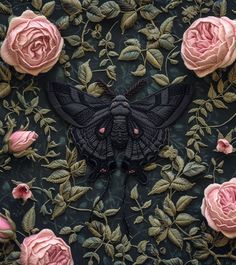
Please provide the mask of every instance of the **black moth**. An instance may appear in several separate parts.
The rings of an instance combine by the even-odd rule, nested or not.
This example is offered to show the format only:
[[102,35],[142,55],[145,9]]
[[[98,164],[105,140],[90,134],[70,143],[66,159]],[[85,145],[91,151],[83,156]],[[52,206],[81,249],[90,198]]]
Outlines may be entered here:
[[[95,181],[99,175],[108,175],[116,167],[115,158],[115,151],[120,150],[124,151],[124,157],[122,167],[126,171],[128,175],[134,175],[140,183],[144,184],[147,182],[147,178],[143,171],[143,166],[157,159],[160,148],[166,144],[168,136],[168,127],[175,122],[178,117],[182,114],[191,100],[192,96],[192,91],[191,87],[185,84],[171,85],[140,101],[130,102],[126,96],[120,95],[115,96],[111,102],[94,97],[78,90],[70,85],[57,83],[52,83],[48,89],[49,100],[56,111],[64,120],[72,126],[72,134],[75,142],[80,153],[82,153],[93,170],[89,177],[90,181]],[[134,90],[141,84],[139,83]],[[130,91],[129,95],[133,94]]]

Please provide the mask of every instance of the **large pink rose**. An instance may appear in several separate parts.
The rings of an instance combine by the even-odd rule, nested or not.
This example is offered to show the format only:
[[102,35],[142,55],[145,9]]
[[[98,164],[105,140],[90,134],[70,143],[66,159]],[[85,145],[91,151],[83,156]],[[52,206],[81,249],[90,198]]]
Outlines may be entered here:
[[52,231],[48,229],[45,229],[35,235],[30,236],[25,238],[21,246],[21,252],[20,259],[22,265],[44,265],[48,264],[55,265],[74,265],[70,248],[61,238],[56,237]]
[[214,71],[219,68],[224,68],[232,64],[236,59],[236,22],[226,17],[216,18],[218,17],[208,16],[210,17],[201,18],[195,21],[185,32],[183,36],[183,41],[181,51],[184,62],[187,68],[195,71],[198,77],[203,77]]
[[20,17],[16,17],[11,20],[6,37],[2,45],[0,53],[3,60],[10,65],[14,66],[16,70],[21,73],[27,73],[36,76],[40,73],[48,72],[57,62],[63,46],[63,39],[55,25],[54,25],[44,16],[39,16],[27,9]]
[[220,184],[212,184],[207,187],[204,192],[205,197],[204,197],[201,208],[203,216],[207,219],[208,225],[214,230],[222,232],[226,237],[231,238],[236,238],[236,177],[227,182]]

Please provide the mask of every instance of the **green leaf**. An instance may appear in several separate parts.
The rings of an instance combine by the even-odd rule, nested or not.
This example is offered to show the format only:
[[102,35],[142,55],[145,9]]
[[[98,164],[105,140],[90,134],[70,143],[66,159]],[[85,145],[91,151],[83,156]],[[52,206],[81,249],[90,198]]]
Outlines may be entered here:
[[157,7],[152,4],[148,4],[146,5],[145,5],[141,8],[140,13],[142,17],[148,20],[152,20],[156,18],[155,17],[161,13],[163,12],[157,8]]
[[131,72],[134,76],[138,76],[141,77],[145,75],[146,73],[146,68],[143,64],[139,64],[136,70],[132,72]]
[[4,82],[0,83],[0,98],[3,98],[9,95],[11,91],[11,87],[9,83],[2,83]]
[[26,213],[23,218],[22,225],[23,228],[25,232],[29,234],[34,227],[35,226],[36,216],[35,209],[35,205],[33,205],[33,207],[29,209]]
[[228,92],[224,94],[223,97],[223,98],[226,103],[232,103],[236,101],[236,93],[230,92]]
[[189,225],[193,222],[197,220],[189,214],[185,213],[180,213],[176,218],[175,223],[180,226],[184,226]]
[[120,26],[122,31],[122,35],[123,34],[125,30],[130,28],[134,26],[134,25],[137,20],[138,16],[136,11],[131,11],[124,13],[124,14],[121,20],[121,24]]
[[201,173],[206,170],[206,166],[195,162],[190,162],[184,167],[183,172],[183,174],[190,177],[195,176]]
[[148,258],[149,257],[145,255],[141,255],[139,256],[138,256],[136,260],[133,264],[134,265],[140,265],[145,263],[145,262]]
[[67,41],[68,41],[68,43],[72,46],[76,46],[80,45],[81,41],[81,40],[80,36],[76,35],[71,35],[63,38]]
[[95,83],[90,84],[88,88],[87,89],[87,93],[95,97],[100,97],[104,92],[104,87],[101,83],[97,82],[93,82]]
[[162,179],[158,181],[157,181],[150,192],[149,191],[148,195],[159,194],[165,191],[169,188],[170,184],[167,180]]
[[123,50],[122,50],[118,59],[121,60],[129,61],[134,60],[136,60],[139,56],[141,52],[140,48],[136,46],[133,45],[125,47]]
[[120,8],[118,4],[114,1],[107,1],[101,5],[100,8],[102,13],[107,19],[111,19],[116,17],[118,16],[120,12]]
[[136,184],[132,189],[130,195],[130,196],[133,200],[137,200],[139,195],[138,194],[138,188],[137,190],[138,185]]
[[40,10],[42,6],[42,0],[32,0],[31,3],[31,4],[36,10]]
[[65,182],[70,176],[70,172],[66,171],[68,170],[60,169],[62,170],[56,170],[47,178],[46,179],[48,182],[55,183],[59,184]]
[[89,65],[90,60],[88,60],[88,61],[84,63],[81,65],[80,66],[78,70],[78,77],[82,84],[85,85],[91,81],[92,77],[92,71]]
[[172,16],[174,17],[170,17],[165,20],[161,25],[160,27],[160,31],[162,34],[167,33],[171,33],[173,26],[173,22],[176,17],[177,16]]
[[83,244],[83,247],[89,248],[90,250],[90,248],[95,249],[101,245],[102,244],[102,240],[100,238],[96,237],[91,237],[87,239],[86,239]]
[[70,15],[74,15],[80,13],[82,11],[82,7],[80,1],[78,0],[61,0],[61,3],[62,7],[66,13]]
[[177,229],[171,228],[168,231],[168,237],[172,243],[173,243],[178,247],[181,249],[182,249],[183,245],[183,239],[180,233]]
[[175,216],[176,212],[176,209],[174,204],[170,198],[168,197],[170,196],[167,196],[164,201],[163,208],[166,213],[170,216],[173,216],[171,217]]
[[42,8],[42,14],[47,17],[51,16],[55,8],[55,1],[51,1],[46,3],[45,3],[43,7]]
[[183,195],[185,196],[181,196],[178,200],[176,204],[176,208],[178,212],[184,211],[187,207],[192,201],[192,200],[196,198],[196,197],[189,196],[187,195]]
[[148,51],[147,49],[146,55],[147,61],[151,64],[156,68],[160,70],[162,68],[164,57],[162,53],[161,54],[160,50],[156,49],[149,49]]
[[87,10],[86,14],[88,19],[92,22],[97,22],[95,23],[102,21],[104,18],[104,16],[101,11],[99,7],[95,6],[90,6]]
[[177,178],[172,182],[171,187],[172,188],[178,191],[185,191],[191,189],[194,185],[194,184],[183,178],[177,177],[179,178]]
[[166,75],[162,74],[156,74],[151,77],[155,80],[158,85],[165,86],[169,85],[169,79]]

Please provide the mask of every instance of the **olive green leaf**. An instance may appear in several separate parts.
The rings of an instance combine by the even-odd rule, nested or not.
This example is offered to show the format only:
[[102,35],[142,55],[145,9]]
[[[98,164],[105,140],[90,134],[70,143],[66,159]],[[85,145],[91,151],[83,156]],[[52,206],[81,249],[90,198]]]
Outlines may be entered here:
[[141,52],[140,48],[136,46],[133,45],[125,47],[123,50],[122,50],[118,59],[121,60],[129,61],[134,60],[136,60],[139,56]]
[[162,74],[156,74],[151,77],[156,81],[156,82],[158,85],[163,86],[167,86],[169,83],[170,82],[169,79],[166,75]]
[[102,14],[101,9],[96,6],[90,6],[87,10],[86,14],[88,19],[92,22],[99,22],[103,20],[105,16]]
[[120,8],[118,4],[114,1],[107,1],[101,5],[100,8],[101,12],[107,19],[111,19],[116,17],[118,16],[120,12]]
[[151,64],[156,68],[160,70],[162,68],[164,57],[162,53],[161,54],[160,50],[156,49],[149,49],[148,51],[147,49],[146,55],[147,61]]
[[78,77],[82,84],[85,85],[89,83],[91,81],[92,77],[92,71],[89,65],[90,60],[88,60],[88,61],[79,66],[78,73]]
[[102,85],[98,82],[93,82],[95,83],[90,84],[87,89],[87,93],[96,97],[100,97],[104,92],[104,86]]
[[180,233],[177,229],[173,228],[170,228],[168,231],[168,237],[172,243],[173,243],[178,247],[181,249],[182,249],[183,245],[183,239]]
[[148,4],[146,5],[145,5],[141,8],[140,13],[142,17],[148,20],[152,20],[156,18],[156,16],[160,14],[161,13],[163,12],[157,8],[157,7],[152,4]]
[[24,230],[26,233],[30,233],[33,228],[34,228],[36,219],[35,206],[34,204],[26,213],[23,218],[22,222],[22,226]]
[[42,0],[32,0],[31,3],[31,4],[35,9],[40,10],[42,6]]
[[70,15],[74,15],[80,13],[82,11],[82,7],[80,1],[78,0],[60,0],[61,2],[62,7],[66,13]]
[[146,73],[146,68],[143,64],[139,64],[136,70],[131,72],[134,76],[138,76],[141,77],[145,75]]
[[121,20],[121,25],[120,25],[122,32],[123,34],[125,30],[130,28],[134,26],[134,25],[137,20],[138,16],[136,11],[131,11],[124,13],[124,14]]
[[55,8],[55,3],[56,5],[55,1],[52,1],[45,3],[42,8],[42,14],[47,17],[51,16]]

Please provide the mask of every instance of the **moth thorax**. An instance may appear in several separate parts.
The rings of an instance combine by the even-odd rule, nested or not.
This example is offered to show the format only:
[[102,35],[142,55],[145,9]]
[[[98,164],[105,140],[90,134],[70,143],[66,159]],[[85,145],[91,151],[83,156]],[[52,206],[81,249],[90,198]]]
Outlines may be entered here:
[[128,139],[127,122],[126,117],[124,116],[118,115],[120,116],[114,116],[113,127],[112,126],[111,138],[113,145],[118,149],[123,149],[126,147]]

